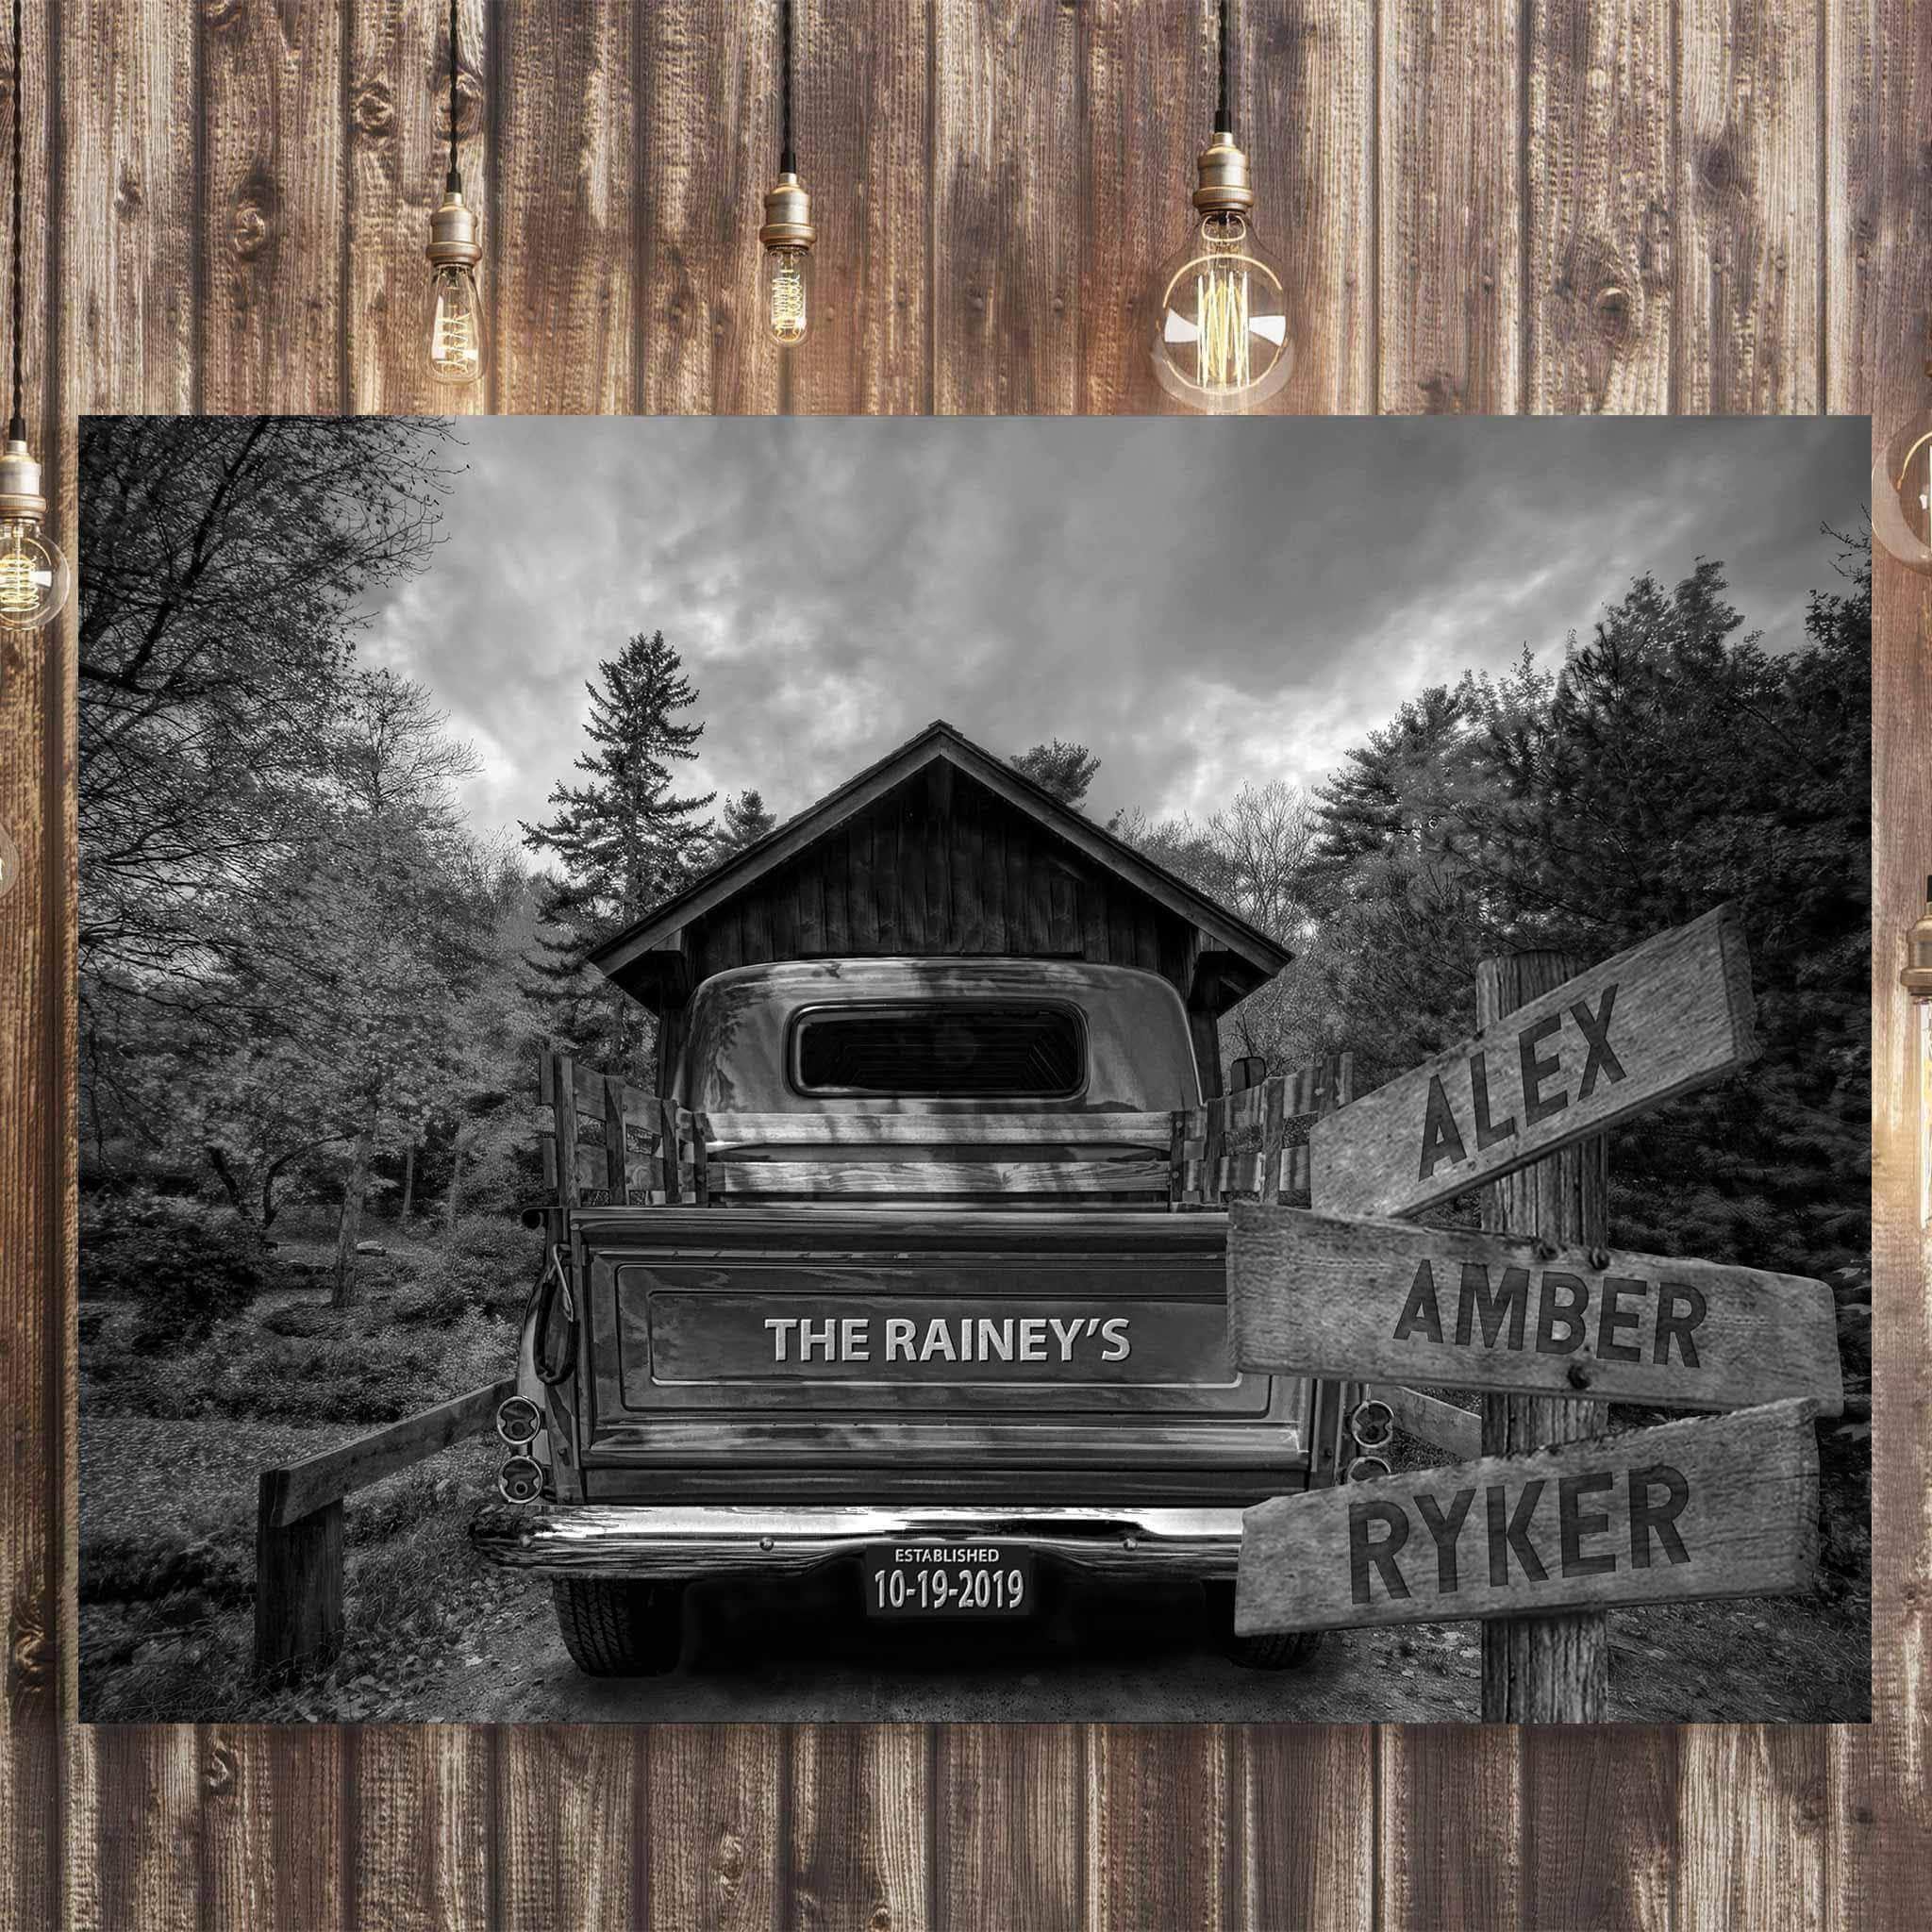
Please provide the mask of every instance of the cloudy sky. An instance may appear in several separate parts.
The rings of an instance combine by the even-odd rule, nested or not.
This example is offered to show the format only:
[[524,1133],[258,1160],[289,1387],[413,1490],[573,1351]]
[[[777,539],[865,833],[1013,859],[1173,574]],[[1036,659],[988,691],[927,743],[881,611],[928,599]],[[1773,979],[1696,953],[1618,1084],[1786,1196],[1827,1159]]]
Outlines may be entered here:
[[426,681],[484,760],[467,801],[482,828],[533,819],[579,748],[585,680],[631,631],[663,628],[698,684],[706,734],[690,790],[758,788],[780,817],[801,808],[937,716],[1002,755],[1055,736],[1084,741],[1103,758],[1088,809],[1208,813],[1244,781],[1315,780],[1419,689],[1531,652],[1553,661],[1641,570],[1674,583],[1700,555],[1724,560],[1739,608],[1774,647],[1798,640],[1807,591],[1836,582],[1824,525],[1860,529],[1869,479],[1868,425],[1855,420],[933,421],[529,418],[465,421],[463,460],[433,565],[377,611],[364,649]]

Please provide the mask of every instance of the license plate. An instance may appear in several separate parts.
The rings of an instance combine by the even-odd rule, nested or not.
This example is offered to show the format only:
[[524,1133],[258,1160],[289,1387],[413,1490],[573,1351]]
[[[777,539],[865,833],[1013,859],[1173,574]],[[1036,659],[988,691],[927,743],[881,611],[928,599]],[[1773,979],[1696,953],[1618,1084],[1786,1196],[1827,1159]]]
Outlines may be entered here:
[[869,1545],[864,1561],[865,1605],[868,1615],[888,1618],[984,1618],[1024,1617],[1032,1612],[1034,1589],[1032,1551],[991,1543],[907,1543]]

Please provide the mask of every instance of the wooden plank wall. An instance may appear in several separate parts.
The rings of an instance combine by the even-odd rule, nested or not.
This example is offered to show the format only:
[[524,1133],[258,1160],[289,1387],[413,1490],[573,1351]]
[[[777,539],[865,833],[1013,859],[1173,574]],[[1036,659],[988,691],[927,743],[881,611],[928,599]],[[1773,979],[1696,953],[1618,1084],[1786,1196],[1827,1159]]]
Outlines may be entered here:
[[[0,1353],[0,1605],[8,1632],[0,1788],[0,1921],[12,1925],[483,1924],[1285,1925],[1913,1924],[1927,1886],[1932,1334],[1912,1195],[1918,1103],[1907,1011],[1892,981],[1932,821],[1932,658],[1919,583],[1888,564],[1878,574],[1874,1016],[1877,1260],[1875,1707],[1871,1728],[1544,1732],[1032,1727],[461,1730],[61,1729],[74,1702],[72,619],[45,651],[8,648],[0,809],[25,868],[0,907],[0,1282],[8,1344]],[[1233,80],[1271,233],[1291,262],[1308,345],[1283,410],[1908,410],[1932,293],[1932,0],[1241,0]],[[758,341],[751,304],[757,194],[772,155],[774,7],[753,0],[465,4],[464,171],[484,215],[492,358],[481,406],[500,410],[1117,410],[1160,407],[1137,348],[1141,278],[1173,241],[1209,94],[1210,0],[803,0],[799,143],[823,227],[817,339],[783,372]],[[30,407],[57,490],[70,493],[80,410],[423,409],[418,242],[438,182],[442,9],[432,1],[26,0]]]
[[966,954],[1065,955],[1159,973],[1186,997],[1195,964],[1196,928],[1058,841],[973,780],[949,770],[946,803],[926,803],[923,774],[858,813],[801,853],[694,922],[688,939],[692,981],[741,965],[815,955]]

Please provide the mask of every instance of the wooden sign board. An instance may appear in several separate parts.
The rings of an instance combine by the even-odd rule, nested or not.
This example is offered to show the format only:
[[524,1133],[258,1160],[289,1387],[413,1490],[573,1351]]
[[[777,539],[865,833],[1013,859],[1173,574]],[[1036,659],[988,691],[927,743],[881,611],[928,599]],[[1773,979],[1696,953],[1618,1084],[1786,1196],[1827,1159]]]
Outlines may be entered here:
[[1690,1420],[1581,1441],[1519,1458],[1489,1458],[1273,1499],[1245,1511],[1234,1625],[1241,1634],[1541,1614],[1640,1603],[1797,1593],[1812,1585],[1818,1561],[1816,1405],[1792,1400],[1714,1419]]
[[1735,909],[1725,907],[1620,955],[1510,1013],[1504,1023],[1319,1120],[1309,1135],[1313,1199],[1330,1212],[1407,1216],[1505,1174],[1747,1064],[1757,1054],[1745,943]]
[[1813,1397],[1830,1416],[1842,1412],[1842,1388],[1832,1292],[1820,1281],[1711,1262],[1620,1252],[1544,1252],[1534,1239],[1237,1203],[1231,1208],[1227,1260],[1233,1350],[1242,1369],[1702,1409],[1736,1409],[1792,1397]]

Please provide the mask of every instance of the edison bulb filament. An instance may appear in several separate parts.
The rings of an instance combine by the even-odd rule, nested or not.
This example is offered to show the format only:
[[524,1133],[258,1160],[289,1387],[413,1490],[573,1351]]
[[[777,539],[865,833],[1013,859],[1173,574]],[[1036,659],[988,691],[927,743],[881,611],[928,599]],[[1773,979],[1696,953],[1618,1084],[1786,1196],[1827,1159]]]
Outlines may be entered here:
[[791,346],[805,340],[809,326],[809,253],[803,248],[780,247],[769,251],[768,269],[768,324],[773,339],[782,345]]
[[0,522],[0,626],[15,630],[38,629],[48,624],[65,604],[72,577],[64,555],[44,538],[38,524],[30,519],[9,519]]
[[465,385],[480,379],[483,358],[483,332],[480,302],[474,275],[466,266],[445,265],[437,270],[433,286],[430,353],[431,374],[438,382]]
[[1256,242],[1246,219],[1238,211],[1220,209],[1205,214],[1189,242],[1161,274],[1153,351],[1157,373],[1165,389],[1197,409],[1223,410],[1248,408],[1279,391],[1293,367],[1284,279],[1272,258]]

